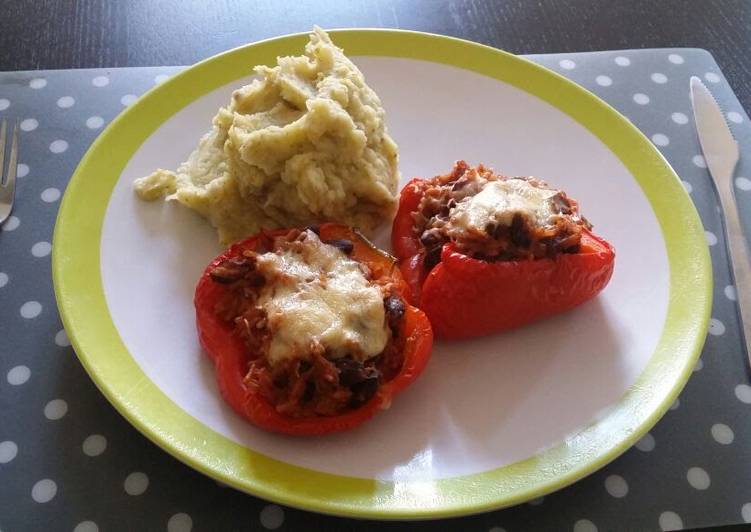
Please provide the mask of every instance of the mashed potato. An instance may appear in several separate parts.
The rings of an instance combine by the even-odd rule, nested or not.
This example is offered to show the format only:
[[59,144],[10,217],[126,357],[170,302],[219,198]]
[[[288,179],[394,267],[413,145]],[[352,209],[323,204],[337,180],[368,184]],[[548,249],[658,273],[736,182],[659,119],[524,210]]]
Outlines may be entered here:
[[394,214],[399,176],[397,168],[398,151],[384,124],[384,111],[378,96],[366,85],[362,74],[321,29],[316,27],[301,57],[279,57],[277,67],[258,66],[254,69],[259,78],[234,92],[228,106],[220,109],[213,121],[213,128],[201,139],[197,148],[175,172],[161,169],[135,181],[135,191],[143,200],[173,199],[197,211],[217,228],[220,241],[225,245],[266,228],[299,226],[324,221],[335,221],[356,227],[367,233]]

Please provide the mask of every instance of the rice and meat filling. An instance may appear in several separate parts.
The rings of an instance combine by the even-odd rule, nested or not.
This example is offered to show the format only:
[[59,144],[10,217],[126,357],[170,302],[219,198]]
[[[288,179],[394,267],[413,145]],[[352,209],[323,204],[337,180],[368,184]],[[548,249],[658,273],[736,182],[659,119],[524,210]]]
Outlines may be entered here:
[[543,181],[530,177],[507,177],[495,174],[484,166],[470,167],[465,161],[458,161],[451,173],[430,179],[414,216],[416,230],[425,249],[425,264],[430,269],[440,261],[441,249],[445,243],[453,242],[458,251],[479,259],[490,261],[530,260],[554,257],[561,253],[578,253],[582,228],[592,228],[588,221],[579,215],[577,203],[563,192],[550,187]]
[[282,414],[294,417],[333,415],[362,405],[374,395],[382,382],[390,380],[401,369],[403,361],[400,335],[405,304],[391,286],[374,283],[366,266],[348,257],[353,243],[345,240],[321,241],[313,229],[293,232],[284,237],[268,238],[263,251],[244,250],[241,257],[224,261],[213,268],[211,275],[213,281],[231,286],[230,293],[215,310],[222,319],[234,325],[236,334],[244,341],[250,355],[246,384],[256,390]]

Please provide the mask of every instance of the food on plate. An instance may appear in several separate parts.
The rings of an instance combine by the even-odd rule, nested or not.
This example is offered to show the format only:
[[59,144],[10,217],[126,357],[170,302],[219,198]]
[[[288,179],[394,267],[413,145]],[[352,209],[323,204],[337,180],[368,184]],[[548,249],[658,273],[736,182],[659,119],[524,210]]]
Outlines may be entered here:
[[482,166],[472,167],[460,160],[449,173],[429,179],[412,179],[401,192],[400,202],[392,230],[392,243],[405,279],[410,286],[415,304],[427,314],[437,337],[460,338],[481,335],[516,327],[569,309],[594,297],[607,285],[613,272],[615,253],[611,245],[591,232],[591,224],[580,215],[577,202],[565,194],[532,177],[503,177]]
[[276,67],[256,66],[257,79],[235,91],[228,105],[220,109],[213,120],[213,126],[177,171],[160,169],[135,181],[135,191],[143,200],[154,200],[165,196],[197,211],[217,229],[220,241],[226,245],[264,229],[301,226],[328,221],[343,223],[369,233],[381,222],[391,220],[397,205],[398,150],[385,125],[385,113],[379,97],[365,82],[363,75],[321,28],[315,27],[302,57],[279,57]]
[[196,288],[195,303],[199,340],[215,365],[220,391],[225,400],[242,416],[265,430],[297,435],[323,434],[353,428],[389,406],[393,397],[416,379],[429,360],[432,344],[432,329],[424,313],[408,303],[408,289],[393,258],[381,251],[354,230],[340,224],[325,224],[303,230],[287,229],[263,232],[234,245],[208,265]]

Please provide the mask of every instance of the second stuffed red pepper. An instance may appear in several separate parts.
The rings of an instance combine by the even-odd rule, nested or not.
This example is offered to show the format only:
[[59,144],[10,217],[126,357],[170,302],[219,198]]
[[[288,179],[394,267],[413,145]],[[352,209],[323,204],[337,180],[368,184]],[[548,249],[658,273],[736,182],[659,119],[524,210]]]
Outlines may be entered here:
[[400,204],[392,230],[392,243],[405,279],[410,286],[414,303],[428,315],[436,336],[447,338],[471,337],[509,329],[570,309],[594,297],[607,285],[613,273],[615,252],[609,243],[593,234],[589,222],[580,215],[577,202],[565,194],[534,178],[511,178],[500,176],[481,166],[474,168],[460,160],[450,173],[430,179],[413,179],[401,192]]

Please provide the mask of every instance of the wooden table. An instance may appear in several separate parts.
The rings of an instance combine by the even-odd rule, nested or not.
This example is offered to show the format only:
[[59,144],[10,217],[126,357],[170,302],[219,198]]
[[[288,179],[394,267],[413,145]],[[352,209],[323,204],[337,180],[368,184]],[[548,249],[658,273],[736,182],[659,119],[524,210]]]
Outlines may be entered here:
[[326,28],[347,27],[388,27],[439,33],[476,41],[516,53],[545,53],[657,47],[700,47],[712,52],[746,110],[751,106],[751,2],[740,0],[646,0],[609,2],[598,0],[282,0],[25,0],[5,2],[0,20],[0,70],[171,65],[188,65],[221,51],[253,41],[289,33],[308,31],[314,23]]

